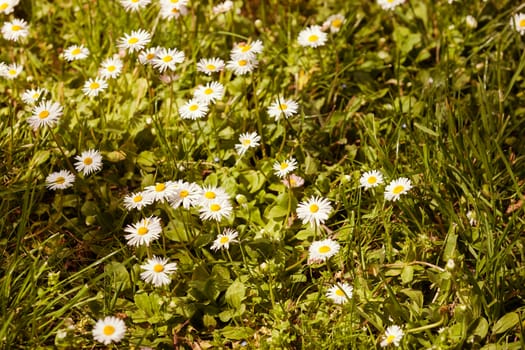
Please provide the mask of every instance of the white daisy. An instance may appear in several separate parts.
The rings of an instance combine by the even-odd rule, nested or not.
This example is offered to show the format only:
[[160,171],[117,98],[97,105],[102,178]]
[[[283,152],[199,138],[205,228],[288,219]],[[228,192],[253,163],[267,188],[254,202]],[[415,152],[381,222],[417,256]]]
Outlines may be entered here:
[[218,4],[212,8],[212,11],[215,15],[228,12],[229,11],[233,8],[233,2],[229,0],[227,0],[223,2]]
[[161,7],[160,16],[164,19],[170,20],[179,18],[179,17],[187,15],[188,11],[188,10],[186,6],[168,5]]
[[258,132],[253,132],[251,133],[244,133],[240,135],[239,140],[240,143],[235,145],[235,149],[240,156],[244,155],[244,154],[248,149],[257,147],[259,146],[259,142],[262,138],[256,133]]
[[405,0],[377,0],[378,4],[385,10],[392,10],[399,5],[405,2]]
[[238,242],[238,241],[234,239],[238,236],[238,232],[237,231],[230,228],[226,228],[223,232],[224,233],[219,234],[212,244],[211,249],[215,251],[219,249],[229,249],[229,244],[234,242]]
[[399,196],[406,193],[412,188],[411,181],[404,177],[402,177],[392,181],[386,186],[384,196],[386,200],[396,201],[401,197]]
[[197,70],[204,73],[208,75],[211,75],[211,73],[218,72],[222,71],[224,69],[225,65],[224,61],[219,58],[204,58],[199,60],[197,64]]
[[298,218],[302,220],[303,224],[310,223],[311,226],[323,224],[328,218],[332,210],[331,202],[326,199],[321,197],[312,197],[307,200],[300,203],[297,208],[297,214]]
[[393,326],[390,326],[386,329],[383,341],[380,343],[381,347],[385,347],[392,344],[397,347],[400,345],[400,341],[401,341],[404,335],[404,333],[400,327],[396,325],[391,325]]
[[216,100],[222,100],[224,93],[224,87],[221,83],[214,81],[209,82],[204,86],[200,86],[195,90],[194,94],[194,98],[195,98],[207,104],[211,103],[215,103]]
[[128,233],[125,237],[128,245],[133,246],[145,245],[148,246],[154,240],[159,239],[162,229],[160,218],[154,216],[150,216],[150,217],[143,219],[133,225],[129,225],[123,230]]
[[164,285],[168,285],[171,281],[170,275],[177,270],[177,263],[168,263],[169,259],[153,256],[154,258],[148,259],[146,263],[140,266],[145,271],[140,274],[141,278],[147,283],[152,283],[155,287],[159,287]]
[[108,86],[106,80],[102,78],[96,77],[95,79],[91,78],[86,81],[83,86],[82,90],[85,95],[89,97],[94,97],[98,96],[99,93],[105,90]]
[[52,190],[64,189],[68,188],[72,186],[75,180],[75,175],[70,172],[71,171],[65,170],[59,170],[61,171],[51,173],[47,176],[45,181],[46,183],[46,187]]
[[148,195],[143,192],[139,192],[135,193],[132,193],[124,198],[124,206],[125,206],[127,210],[135,209],[140,210],[148,205],[152,204],[153,202],[153,197]]
[[383,183],[383,176],[380,172],[376,170],[372,170],[372,171],[365,172],[360,178],[360,185],[365,188],[365,190],[375,187]]
[[194,183],[187,182],[180,180],[176,181],[177,185],[177,193],[174,197],[170,199],[170,205],[175,209],[182,205],[186,210],[193,206],[197,204],[195,200],[199,195],[201,191],[201,187]]
[[99,70],[99,74],[103,79],[117,78],[121,74],[123,66],[122,60],[116,55],[113,56],[106,59],[101,63]]
[[290,174],[290,175],[282,179],[282,183],[288,188],[295,188],[300,187],[304,185],[304,179],[301,177],[295,174]]
[[43,101],[33,108],[32,112],[32,116],[27,119],[28,123],[36,130],[41,127],[46,126],[53,127],[58,121],[58,120],[63,113],[63,108],[59,103],[48,101]]
[[17,78],[23,70],[22,66],[15,63],[5,66],[0,72],[5,79],[11,80]]
[[88,57],[90,52],[88,48],[87,48],[82,45],[74,45],[69,47],[64,50],[64,58],[68,61],[80,60],[84,59]]
[[513,28],[521,35],[525,34],[525,13],[517,13],[511,18],[510,23]]
[[157,69],[162,73],[167,69],[174,71],[176,67],[176,64],[182,63],[184,61],[185,57],[184,53],[176,49],[177,48],[172,49],[160,48],[157,52],[157,57],[152,60],[153,67]]
[[7,40],[17,41],[21,39],[26,38],[29,34],[29,27],[28,23],[24,20],[20,19],[14,19],[10,22],[5,22],[2,27],[1,30],[3,37]]
[[74,165],[76,170],[83,173],[86,176],[90,174],[98,171],[102,169],[102,156],[99,151],[92,149],[82,152],[82,153],[74,158],[78,161]]
[[309,263],[316,262],[323,262],[339,252],[340,246],[336,241],[329,239],[319,241],[314,241],[309,248],[309,260],[308,258]]
[[238,60],[233,59],[229,61],[228,61],[226,65],[226,68],[233,71],[235,75],[244,75],[253,71],[256,67],[258,63],[257,60],[238,59]]
[[211,202],[218,201],[229,201],[230,197],[224,189],[220,187],[212,186],[203,186],[196,194],[192,195],[193,201],[198,205],[202,205],[204,206]]
[[344,283],[338,283],[333,285],[327,292],[327,297],[337,304],[343,304],[350,300],[352,298],[353,294],[353,288],[352,286],[348,284],[343,282]]
[[206,203],[201,203],[202,207],[199,209],[200,213],[200,218],[203,220],[214,220],[219,221],[223,218],[229,218],[233,209],[231,204],[229,200],[223,200],[216,200],[210,201]]
[[267,112],[271,117],[275,118],[275,120],[279,120],[282,115],[287,118],[296,114],[299,107],[298,103],[291,99],[285,99],[279,97],[268,107]]
[[151,37],[150,33],[142,29],[138,29],[140,30],[133,31],[129,34],[125,34],[123,37],[119,38],[117,46],[122,49],[126,49],[130,52],[140,51],[151,41]]
[[159,182],[154,185],[149,186],[145,187],[144,192],[146,196],[153,198],[153,201],[165,201],[163,200],[169,201],[177,195],[177,184],[172,181],[167,181],[165,182]]
[[311,47],[315,48],[321,46],[325,44],[327,40],[327,34],[322,31],[321,27],[317,25],[313,25],[302,30],[299,34],[298,39],[298,43],[302,46],[307,47]]
[[19,0],[1,0],[0,3],[0,13],[7,14],[11,14],[9,13],[13,12],[15,6],[17,6],[19,2]]
[[23,94],[22,95],[22,99],[24,103],[32,105],[39,101],[40,98],[43,97],[48,93],[47,89],[43,88],[38,88],[34,89],[31,89],[25,90]]
[[290,158],[280,162],[276,161],[273,166],[274,172],[275,170],[275,175],[276,175],[282,178],[294,171],[297,167],[297,161],[292,157],[290,157]]
[[263,49],[263,44],[261,40],[257,40],[253,42],[245,42],[239,43],[235,45],[231,52],[231,60],[254,60],[256,57],[256,55],[262,53]]
[[336,14],[328,17],[328,18],[323,24],[322,29],[325,30],[330,29],[331,34],[332,33],[337,33],[345,23],[345,17],[341,14]]
[[184,105],[179,108],[179,113],[182,119],[190,119],[194,120],[199,119],[205,117],[209,110],[208,105],[200,100],[194,98],[187,101]]
[[162,48],[158,47],[151,47],[153,48],[148,48],[140,52],[138,58],[139,62],[144,65],[152,64],[153,60],[157,57],[157,52]]
[[102,319],[98,320],[94,327],[92,331],[93,336],[95,340],[104,344],[104,345],[108,345],[111,343],[117,343],[121,341],[124,337],[126,331],[126,327],[124,321],[116,317],[109,316]]
[[161,7],[167,7],[172,6],[179,7],[187,7],[188,3],[188,0],[160,0],[160,3]]
[[136,12],[146,7],[151,1],[152,0],[120,0],[120,4],[124,7],[126,11],[131,12]]

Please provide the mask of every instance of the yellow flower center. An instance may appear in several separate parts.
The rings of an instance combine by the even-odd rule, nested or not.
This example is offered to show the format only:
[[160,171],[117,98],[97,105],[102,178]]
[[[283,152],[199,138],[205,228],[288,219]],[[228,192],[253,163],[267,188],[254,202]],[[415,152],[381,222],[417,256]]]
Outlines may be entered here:
[[243,52],[247,52],[251,49],[251,45],[245,44],[243,45],[238,45],[241,47],[241,51]]
[[178,9],[174,7],[175,8],[172,8],[171,12],[175,14],[179,13],[179,10]]
[[224,245],[225,244],[229,242],[230,240],[228,236],[222,236],[219,241],[220,243]]
[[239,66],[243,66],[247,65],[248,62],[245,60],[239,60],[238,63]]
[[338,288],[335,292],[336,295],[342,297],[346,296],[345,295],[344,291],[342,289]]
[[150,230],[146,227],[143,226],[141,227],[137,230],[137,234],[141,236],[146,235],[149,231]]
[[185,190],[181,190],[179,194],[180,197],[183,198],[187,197],[189,195],[189,191]]
[[86,157],[83,161],[84,164],[87,165],[91,165],[93,163],[93,159],[90,157]]
[[312,35],[309,36],[308,41],[311,42],[317,42],[319,38],[317,35],[312,34]]
[[171,3],[175,4],[178,3],[178,0],[171,0]]
[[216,194],[215,193],[211,191],[207,191],[206,193],[205,191],[204,197],[208,199],[214,199],[216,198]]
[[386,339],[386,343],[389,344],[393,343],[394,339],[395,341],[396,336],[394,335],[389,335]]
[[287,162],[283,162],[281,163],[280,164],[280,169],[283,170],[287,169],[289,165]]
[[128,41],[128,44],[136,44],[139,40],[138,38],[134,37],[132,39],[131,37]]
[[248,146],[251,145],[251,140],[249,139],[244,139],[243,141],[242,139],[242,143],[244,146]]
[[100,86],[100,84],[96,82],[92,82],[89,87],[90,89],[94,90],[99,88]]
[[0,10],[2,10],[2,11],[6,9],[8,7],[8,3],[5,2],[0,5]]
[[388,3],[392,3],[396,0],[387,0]]
[[309,208],[310,212],[313,213],[317,213],[319,210],[319,206],[316,204],[311,204]]
[[150,53],[146,55],[146,59],[149,60],[151,60],[155,58],[155,54],[154,53]]
[[108,65],[107,70],[110,72],[112,72],[116,70],[116,67],[113,65],[109,66]]
[[141,195],[135,195],[137,196],[133,197],[133,202],[137,203],[142,201],[143,200],[143,196]]
[[173,60],[172,56],[166,55],[168,56],[163,57],[162,60],[163,61],[167,63],[172,61]]
[[204,94],[209,95],[213,93],[213,89],[209,88],[207,88],[204,90]]
[[[289,181],[290,186],[294,187],[297,183],[297,182],[294,178],[290,178]],[[312,209],[311,207],[310,210]]]
[[216,66],[212,64],[207,64],[206,67],[206,69],[212,71],[216,70]]
[[138,0],[131,0],[132,3],[137,3],[140,1]]
[[56,178],[55,183],[58,184],[63,184],[65,182],[65,178],[61,176],[60,176]]
[[367,182],[370,184],[375,184],[377,182],[377,178],[374,176],[370,176],[369,178],[368,176]]
[[392,192],[395,194],[399,194],[404,191],[404,186],[402,185],[397,185],[397,186],[393,188]]
[[11,28],[12,31],[18,31],[22,29],[22,27],[18,25],[13,25]]
[[153,271],[157,273],[163,272],[164,270],[164,266],[161,264],[155,264],[153,267]]
[[198,110],[198,105],[194,104],[190,106],[189,109],[190,111],[194,112]]
[[81,49],[80,48],[76,48],[72,50],[71,53],[71,54],[75,56],[80,54],[81,53]]
[[220,210],[221,208],[221,206],[219,204],[215,203],[214,203],[210,206],[210,210],[214,212],[216,212]]
[[115,327],[111,325],[105,325],[103,329],[103,334],[107,336],[109,336],[115,333]]
[[45,110],[41,111],[38,115],[38,117],[41,119],[46,119],[49,115],[50,114],[49,111]]
[[9,75],[16,75],[17,73],[18,72],[14,69],[10,69],[8,72]]
[[283,111],[284,111],[288,109],[288,108],[287,104],[283,104],[285,103],[281,104],[280,103],[279,108]]
[[155,190],[156,192],[160,192],[164,191],[166,187],[164,183],[157,183],[155,187]]
[[340,19],[335,19],[331,22],[331,26],[337,28],[341,27],[342,24],[342,20]]
[[519,27],[525,27],[525,19],[523,19],[519,21]]
[[326,253],[330,252],[331,250],[330,246],[326,245],[319,247],[319,253],[325,254]]

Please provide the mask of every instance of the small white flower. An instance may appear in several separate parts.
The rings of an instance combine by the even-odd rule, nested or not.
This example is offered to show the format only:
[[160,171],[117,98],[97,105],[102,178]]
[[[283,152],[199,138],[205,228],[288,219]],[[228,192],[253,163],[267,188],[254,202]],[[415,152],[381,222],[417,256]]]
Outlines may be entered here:
[[68,61],[81,60],[87,58],[89,55],[89,49],[87,48],[82,45],[74,45],[65,49],[64,54],[64,58]]
[[245,42],[239,43],[235,45],[231,52],[231,59],[234,60],[248,60],[248,61],[256,59],[256,55],[262,53],[263,49],[263,44],[261,40],[257,40],[253,42]]
[[173,181],[168,181],[164,182],[158,182],[154,185],[152,185],[145,187],[144,192],[145,195],[152,198],[154,202],[155,201],[168,201],[173,199],[177,194],[177,184]]
[[75,168],[78,172],[82,172],[86,176],[90,174],[98,171],[102,169],[102,156],[99,151],[92,149],[82,152],[82,153],[74,158],[78,161],[74,164]]
[[405,0],[377,0],[378,4],[385,10],[392,10],[399,5],[405,2]]
[[152,64],[153,60],[157,57],[157,52],[162,48],[158,47],[151,47],[153,48],[148,48],[140,52],[138,58],[139,62],[144,65]]
[[235,148],[238,154],[242,156],[248,149],[257,147],[259,146],[260,136],[255,132],[251,132],[253,133],[244,133],[240,135],[239,140],[240,143],[235,145]]
[[282,183],[288,188],[295,188],[300,187],[304,185],[304,179],[301,177],[295,174],[290,174],[290,175],[282,179]]
[[318,197],[312,197],[307,200],[302,202],[298,205],[297,212],[298,218],[302,220],[303,224],[310,223],[311,226],[318,225],[322,224],[328,219],[329,215],[333,209],[330,203],[326,198]]
[[290,158],[280,162],[276,161],[273,166],[274,172],[275,170],[275,175],[276,175],[282,178],[294,171],[297,167],[297,161],[292,157],[290,157]]
[[136,30],[138,31],[133,31],[129,34],[126,34],[118,40],[118,47],[122,49],[126,49],[130,52],[141,51],[151,40],[151,34],[143,29]]
[[160,0],[160,3],[161,7],[168,7],[172,6],[179,7],[187,7],[188,3],[188,0]]
[[219,221],[223,218],[229,218],[233,209],[231,204],[229,200],[221,199],[223,200],[213,200],[206,203],[202,203],[200,210],[199,208],[200,214],[200,218],[203,220],[212,220]]
[[267,113],[276,120],[279,120],[282,115],[287,118],[296,114],[299,107],[298,103],[291,99],[286,99],[279,97],[267,108]]
[[411,181],[406,178],[402,177],[392,181],[386,186],[384,196],[386,200],[397,201],[401,195],[406,193],[412,188]]
[[35,89],[31,89],[25,90],[23,94],[22,95],[22,99],[24,103],[31,105],[33,105],[40,100],[40,98],[46,96],[44,95],[48,93],[47,89],[43,88],[37,88]]
[[140,210],[146,206],[152,204],[154,201],[152,196],[149,196],[143,192],[136,192],[138,193],[133,193],[129,195],[124,198],[124,206],[125,206],[127,210],[135,209]]
[[343,15],[339,14],[334,14],[336,15],[331,15],[323,24],[322,29],[325,30],[330,29],[331,34],[332,33],[337,33],[345,23],[345,18]]
[[517,13],[511,18],[510,23],[513,28],[521,35],[525,34],[525,13]]
[[220,187],[212,186],[203,186],[197,193],[192,195],[192,200],[199,205],[205,206],[211,202],[220,201],[229,201],[230,197],[224,189]]
[[105,79],[112,79],[116,78],[121,74],[123,66],[122,60],[116,55],[104,60],[101,64],[99,71],[100,76]]
[[190,119],[194,120],[199,119],[205,117],[209,110],[208,105],[200,100],[194,98],[187,101],[184,105],[179,108],[179,113],[182,119]]
[[366,190],[377,186],[383,183],[383,178],[382,174],[378,171],[377,170],[373,170],[371,171],[365,172],[361,177],[359,181],[360,181],[360,185]]
[[302,30],[299,34],[298,38],[298,42],[301,46],[306,47],[311,47],[315,48],[321,46],[325,44],[327,40],[327,34],[322,31],[321,27],[317,25],[313,25]]
[[171,49],[161,48],[157,50],[157,57],[152,60],[153,67],[158,69],[161,74],[168,69],[174,71],[176,67],[176,64],[182,63],[184,61],[185,57],[184,53],[176,49],[177,48]]
[[27,119],[28,122],[33,128],[35,131],[41,127],[46,126],[53,127],[58,121],[60,117],[63,113],[63,108],[59,103],[48,101],[41,101],[38,105],[34,107],[32,112],[32,116]]
[[329,239],[318,241],[314,241],[309,248],[309,257],[308,259],[309,263],[316,262],[323,262],[327,260],[331,257],[338,253],[340,249],[340,245],[336,241]]
[[120,4],[124,7],[126,11],[131,12],[137,12],[142,9],[146,7],[151,1],[152,0],[120,0]]
[[19,0],[1,0],[0,3],[0,13],[6,14],[10,14],[18,4],[19,2]]
[[220,249],[229,249],[229,244],[234,242],[238,242],[238,241],[234,239],[238,236],[238,232],[230,228],[226,228],[223,232],[224,233],[219,234],[212,244],[211,249],[216,251]]
[[172,4],[170,5],[161,6],[160,16],[164,19],[170,20],[179,18],[179,17],[187,15],[188,11],[187,7],[183,5]]
[[353,294],[353,287],[346,283],[339,283],[335,284],[329,289],[327,293],[327,297],[337,304],[343,304],[347,302],[352,298]]
[[150,216],[150,217],[143,219],[133,225],[129,225],[123,230],[128,233],[125,237],[128,245],[133,246],[145,245],[148,246],[154,240],[159,239],[162,229],[160,218],[154,216]]
[[82,90],[85,95],[89,97],[94,97],[98,96],[99,93],[105,90],[108,86],[106,80],[102,78],[96,77],[95,79],[91,78],[89,79],[85,82]]
[[0,70],[0,74],[5,78],[9,80],[12,80],[18,77],[23,70],[22,66],[15,63],[7,65]]
[[194,183],[191,183],[180,180],[176,181],[177,194],[174,197],[170,199],[170,205],[175,209],[182,205],[183,208],[187,209],[198,204],[198,198],[201,191],[201,187]]
[[383,341],[380,343],[381,347],[385,347],[392,344],[397,347],[399,346],[404,334],[402,330],[399,326],[395,325],[391,325],[393,326],[390,326],[386,329]]
[[145,264],[141,265],[141,269],[146,270],[140,274],[141,278],[147,283],[152,283],[155,287],[159,287],[164,285],[168,285],[171,281],[170,275],[177,270],[177,263],[168,263],[169,259],[155,256],[152,258],[147,260]]
[[5,22],[2,27],[1,31],[4,38],[7,40],[15,41],[16,42],[27,37],[29,34],[29,27],[28,23],[24,20],[18,19],[14,19],[10,22]]
[[197,70],[204,73],[208,75],[211,75],[211,73],[218,72],[222,71],[224,69],[225,65],[224,61],[219,58],[214,58],[206,59],[208,58],[204,58],[199,60],[197,64]]
[[226,68],[233,71],[235,75],[244,75],[249,73],[253,71],[256,67],[258,63],[257,60],[237,59],[238,60],[233,59],[229,61],[228,61],[226,65]]
[[111,343],[117,343],[121,341],[124,337],[126,331],[126,327],[124,321],[116,317],[109,316],[102,319],[98,320],[93,329],[92,334],[95,340],[104,344],[104,345],[108,345]]
[[224,87],[221,83],[214,81],[209,82],[204,86],[200,86],[195,90],[194,94],[194,98],[195,98],[207,104],[211,103],[215,103],[216,100],[222,100],[224,93]]
[[47,176],[45,181],[48,188],[52,190],[64,189],[68,188],[72,186],[75,180],[75,175],[70,172],[71,171],[65,170],[60,170],[60,171],[52,173]]
[[222,2],[213,7],[212,11],[215,14],[225,13],[229,11],[233,8],[233,2],[229,0]]

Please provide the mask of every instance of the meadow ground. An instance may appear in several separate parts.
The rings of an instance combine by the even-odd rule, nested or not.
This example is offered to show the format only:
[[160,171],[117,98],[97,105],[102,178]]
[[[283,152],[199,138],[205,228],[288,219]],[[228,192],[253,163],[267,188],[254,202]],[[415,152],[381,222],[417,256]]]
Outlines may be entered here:
[[0,0],[1,33],[0,44],[0,347],[4,349],[241,349],[367,349],[380,348],[425,349],[525,349],[525,250],[524,246],[525,128],[525,4],[508,0],[354,0],[252,0],[218,3],[205,0],[58,0],[54,1]]

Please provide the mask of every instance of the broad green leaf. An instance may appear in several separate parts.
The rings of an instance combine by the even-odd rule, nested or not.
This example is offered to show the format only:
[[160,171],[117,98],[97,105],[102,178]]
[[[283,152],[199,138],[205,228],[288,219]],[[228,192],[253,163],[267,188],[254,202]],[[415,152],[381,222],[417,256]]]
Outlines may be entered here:
[[502,317],[494,324],[492,332],[495,334],[499,334],[505,332],[510,329],[514,327],[518,324],[519,320],[519,315],[515,312],[512,312],[508,313]]
[[221,331],[221,335],[228,339],[237,340],[241,340],[249,338],[253,335],[254,331],[254,330],[248,327],[243,327],[225,326]]
[[413,279],[414,269],[412,266],[407,265],[405,266],[404,266],[401,272],[401,279],[403,284],[406,284],[412,282]]
[[225,298],[228,304],[232,307],[236,309],[239,308],[245,296],[246,287],[245,286],[242,282],[238,281],[234,281],[226,291],[225,296]]

